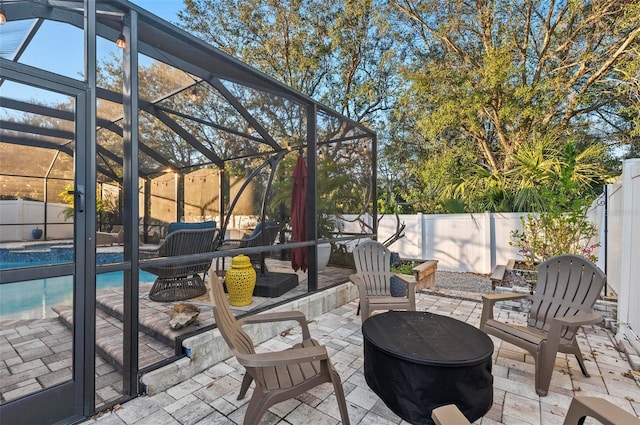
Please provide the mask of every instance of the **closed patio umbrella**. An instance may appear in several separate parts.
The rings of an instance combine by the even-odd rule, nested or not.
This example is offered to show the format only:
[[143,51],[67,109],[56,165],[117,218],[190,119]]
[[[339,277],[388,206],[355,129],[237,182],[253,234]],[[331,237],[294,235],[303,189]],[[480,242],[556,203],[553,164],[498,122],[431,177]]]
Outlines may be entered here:
[[[306,164],[301,154],[297,159],[296,165],[293,174],[293,180],[291,196],[291,216],[292,238],[293,242],[307,241],[306,214],[307,173]],[[301,270],[306,273],[308,266],[308,247],[292,248],[292,267],[294,271]]]

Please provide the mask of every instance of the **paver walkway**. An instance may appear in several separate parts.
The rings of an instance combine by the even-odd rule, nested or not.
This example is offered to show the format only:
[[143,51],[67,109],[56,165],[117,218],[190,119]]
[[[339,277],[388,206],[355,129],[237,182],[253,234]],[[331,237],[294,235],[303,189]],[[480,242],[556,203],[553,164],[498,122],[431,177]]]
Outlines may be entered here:
[[[495,345],[493,370],[494,382],[494,404],[488,413],[476,422],[483,425],[502,424],[561,424],[573,395],[592,395],[604,398],[640,417],[640,377],[632,372],[627,362],[615,348],[611,332],[598,325],[583,328],[578,337],[591,377],[587,378],[582,375],[574,356],[558,355],[548,397],[537,397],[534,388],[534,369],[532,357],[519,348],[492,337]],[[244,400],[236,400],[244,371],[233,357],[178,385],[156,395],[137,398],[84,423],[102,425],[241,424],[252,390]],[[407,424],[385,406],[366,384],[363,373],[362,335],[360,318],[355,315],[357,300],[318,317],[310,325],[311,335],[328,347],[329,354],[343,381],[351,423],[364,425]],[[263,417],[262,424],[339,424],[339,413],[331,385],[324,384],[294,399],[276,405]],[[431,294],[417,294],[417,309],[450,316],[478,327],[482,306],[477,301],[454,298]],[[276,351],[288,348],[300,339],[300,328],[293,329],[260,345],[258,351]],[[525,323],[525,315],[501,309],[495,313],[499,319]]]

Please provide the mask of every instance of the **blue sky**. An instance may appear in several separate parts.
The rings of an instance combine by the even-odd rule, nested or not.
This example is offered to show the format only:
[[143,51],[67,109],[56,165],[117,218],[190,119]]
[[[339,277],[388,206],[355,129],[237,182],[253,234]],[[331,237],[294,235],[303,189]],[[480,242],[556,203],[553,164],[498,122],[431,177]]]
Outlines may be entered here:
[[177,12],[183,8],[183,0],[131,0],[131,2],[164,19],[175,24],[177,21]]
[[[81,75],[84,67],[84,51],[82,30],[69,25],[48,21],[43,24],[36,36],[21,58],[20,62],[38,67],[43,67],[43,63],[46,63],[45,69],[73,78],[82,79]],[[174,24],[178,21],[177,14],[183,7],[183,0],[132,0],[133,3]],[[43,92],[7,81],[0,88],[4,96],[27,101],[36,98],[56,103],[60,101],[59,97],[49,92]],[[98,38],[98,56],[99,60],[106,58],[112,53],[119,54],[115,45],[111,42]],[[33,21],[15,24],[24,26],[26,31]],[[67,41],[63,49],[60,48],[60,39]]]

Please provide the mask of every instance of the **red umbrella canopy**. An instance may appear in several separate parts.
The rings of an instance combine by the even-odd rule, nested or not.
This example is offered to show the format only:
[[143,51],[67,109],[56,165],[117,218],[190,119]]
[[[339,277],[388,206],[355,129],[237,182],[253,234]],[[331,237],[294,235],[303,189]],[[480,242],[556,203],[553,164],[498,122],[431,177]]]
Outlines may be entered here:
[[[307,173],[307,167],[303,157],[299,156],[292,176],[293,180],[291,196],[291,216],[292,238],[293,242],[307,241],[306,214]],[[306,273],[308,266],[308,247],[292,248],[292,267],[294,271],[301,270]]]

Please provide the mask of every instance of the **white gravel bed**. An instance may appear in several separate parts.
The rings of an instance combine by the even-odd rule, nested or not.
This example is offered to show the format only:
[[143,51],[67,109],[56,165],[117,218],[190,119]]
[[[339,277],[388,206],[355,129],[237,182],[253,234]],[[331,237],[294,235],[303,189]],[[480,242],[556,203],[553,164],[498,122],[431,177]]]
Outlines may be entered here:
[[491,288],[491,282],[488,275],[472,273],[467,273],[440,271],[436,271],[435,284],[435,289],[425,290],[424,292],[464,298],[476,300],[480,300],[481,294],[493,292]]

